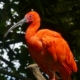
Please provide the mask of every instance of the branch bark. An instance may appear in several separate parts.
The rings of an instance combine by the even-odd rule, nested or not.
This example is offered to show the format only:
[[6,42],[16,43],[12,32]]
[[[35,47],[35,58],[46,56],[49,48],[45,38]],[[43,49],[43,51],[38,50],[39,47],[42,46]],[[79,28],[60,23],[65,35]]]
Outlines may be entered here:
[[33,79],[31,80],[46,80],[43,76],[38,68],[38,65],[36,64],[31,64],[33,65],[29,65],[27,68],[27,72],[29,77]]

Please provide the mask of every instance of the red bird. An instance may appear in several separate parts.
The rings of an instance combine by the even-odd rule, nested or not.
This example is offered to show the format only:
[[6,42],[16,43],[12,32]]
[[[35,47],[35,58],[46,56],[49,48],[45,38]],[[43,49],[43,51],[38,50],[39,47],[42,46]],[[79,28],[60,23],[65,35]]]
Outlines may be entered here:
[[25,22],[29,23],[30,21],[30,24],[26,31],[25,36],[25,37],[29,51],[30,51],[30,54],[33,59],[44,72],[49,75],[49,80],[56,80],[55,73],[56,71],[60,73],[62,80],[71,80],[71,76],[70,78],[72,71],[75,72],[77,72],[77,66],[72,53],[67,43],[61,35],[61,34],[55,31],[53,31],[48,29],[44,29],[38,30],[40,26],[40,17],[38,13],[34,11],[32,11],[28,12],[25,16],[24,19],[23,19],[11,27],[5,35],[6,36],[10,30],[24,23]]

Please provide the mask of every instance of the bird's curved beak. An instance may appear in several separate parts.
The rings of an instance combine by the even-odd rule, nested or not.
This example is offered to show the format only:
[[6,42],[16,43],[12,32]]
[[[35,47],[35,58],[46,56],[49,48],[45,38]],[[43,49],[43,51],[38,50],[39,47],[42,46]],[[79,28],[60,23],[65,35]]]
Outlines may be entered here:
[[23,25],[23,23],[27,22],[26,19],[27,18],[24,18],[18,22],[8,29],[9,30],[5,33],[4,37],[6,37],[11,30],[19,26],[19,25]]

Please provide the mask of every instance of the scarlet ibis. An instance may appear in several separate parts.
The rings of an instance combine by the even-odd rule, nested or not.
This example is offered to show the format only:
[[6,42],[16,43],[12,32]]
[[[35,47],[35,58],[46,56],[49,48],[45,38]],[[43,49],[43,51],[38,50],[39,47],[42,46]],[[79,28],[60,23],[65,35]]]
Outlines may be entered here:
[[33,59],[44,72],[49,75],[49,80],[56,80],[55,73],[56,71],[60,73],[62,80],[71,80],[71,75],[72,71],[75,72],[77,72],[77,66],[72,53],[70,49],[68,44],[61,35],[61,34],[55,31],[50,30],[48,29],[44,29],[38,30],[40,26],[40,20],[41,20],[39,15],[38,13],[34,11],[31,11],[27,13],[23,19],[14,25],[9,29],[5,35],[6,36],[9,32],[10,31],[14,28],[18,26],[23,24],[24,22],[29,23],[30,21],[30,24],[27,29],[25,33],[25,37],[29,51],[30,51],[30,54]]

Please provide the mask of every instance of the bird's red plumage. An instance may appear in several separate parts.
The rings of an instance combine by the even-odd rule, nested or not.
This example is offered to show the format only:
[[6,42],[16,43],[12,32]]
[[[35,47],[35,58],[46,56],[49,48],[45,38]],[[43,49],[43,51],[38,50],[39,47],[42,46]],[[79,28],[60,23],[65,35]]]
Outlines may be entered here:
[[[49,75],[49,80],[55,80],[55,77],[53,73],[56,71],[58,71],[60,74],[63,80],[71,80],[70,74],[71,76],[72,71],[77,72],[77,66],[72,53],[67,43],[63,38],[59,32],[58,34],[58,32],[47,29],[43,29],[38,31],[38,30],[40,26],[40,18],[38,14],[39,13],[37,13],[33,11],[32,11],[28,13],[27,13],[25,17],[28,21],[28,22],[31,21],[31,23],[28,28],[26,32],[25,36],[27,43],[31,56],[33,59],[39,66],[43,71]],[[29,17],[30,15],[30,19]]]

